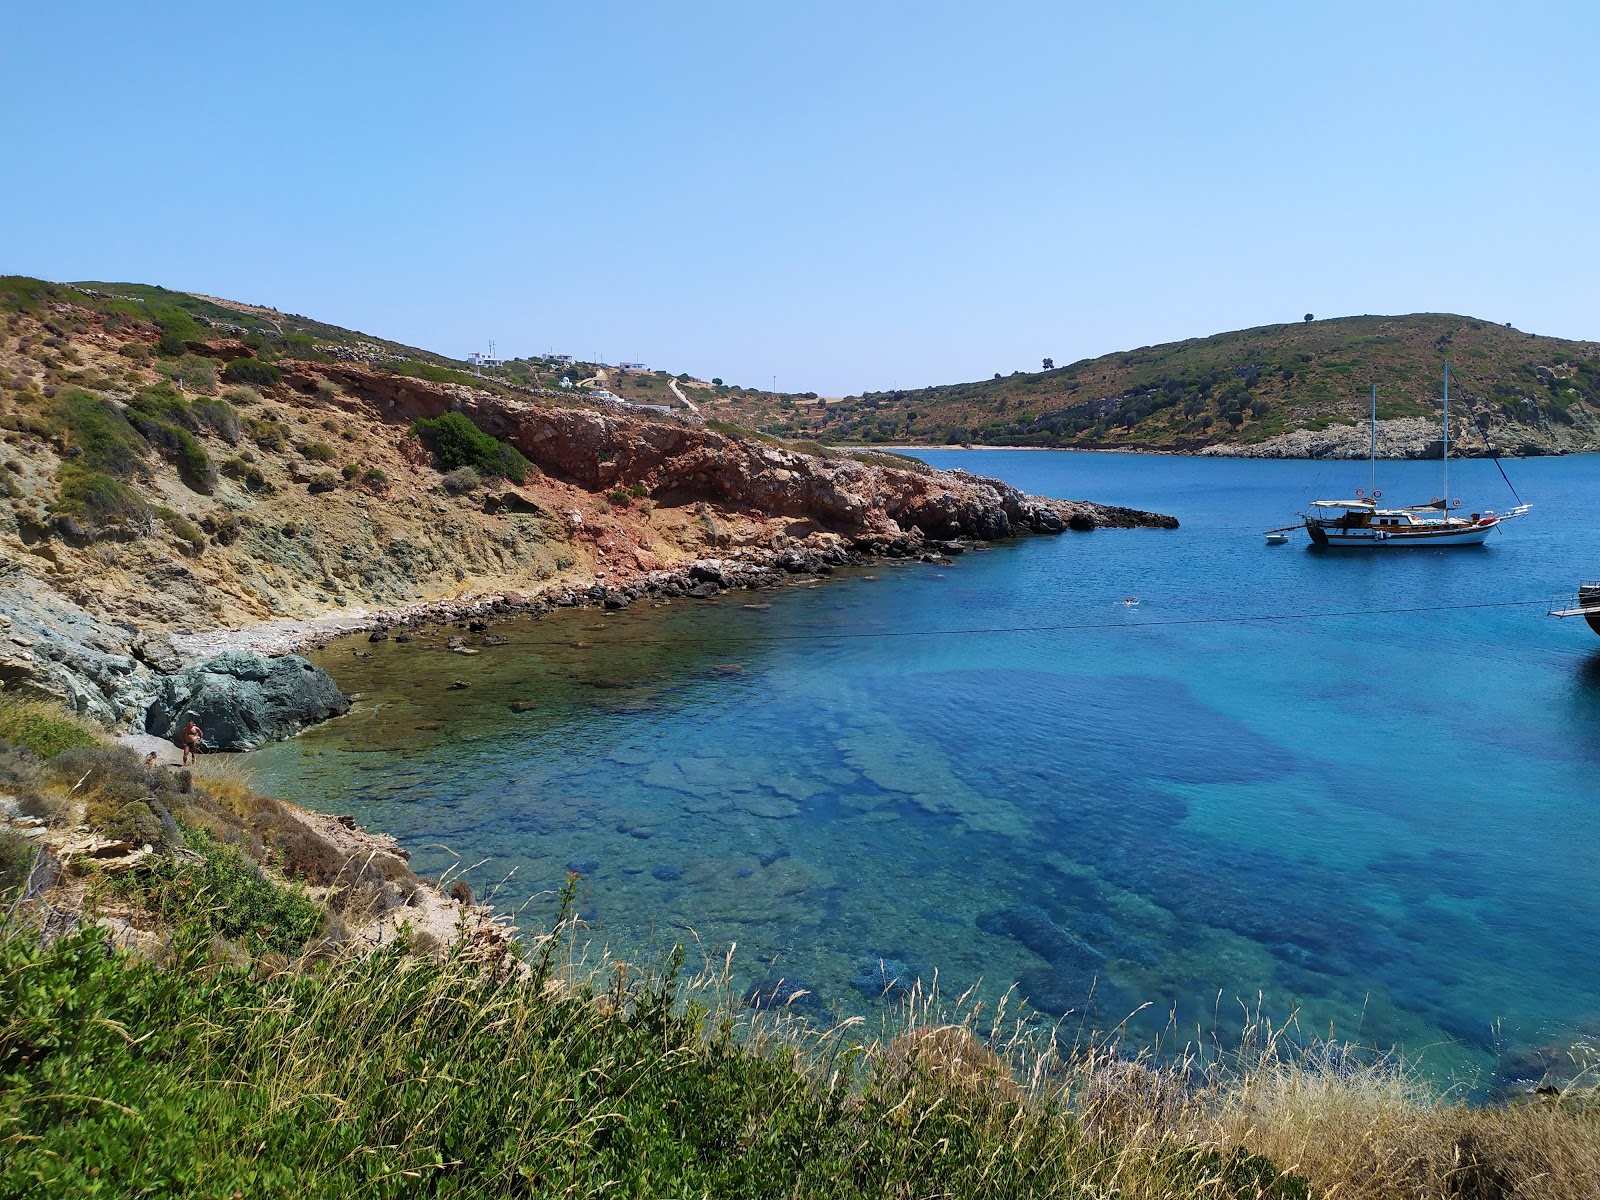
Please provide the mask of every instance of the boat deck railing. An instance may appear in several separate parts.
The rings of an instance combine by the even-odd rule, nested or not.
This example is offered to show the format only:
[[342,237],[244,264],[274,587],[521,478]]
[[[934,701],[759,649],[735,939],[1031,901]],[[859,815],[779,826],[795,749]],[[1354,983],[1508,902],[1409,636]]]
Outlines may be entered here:
[[1576,594],[1553,601],[1548,615],[1563,618],[1567,617],[1600,615],[1600,580],[1582,581]]

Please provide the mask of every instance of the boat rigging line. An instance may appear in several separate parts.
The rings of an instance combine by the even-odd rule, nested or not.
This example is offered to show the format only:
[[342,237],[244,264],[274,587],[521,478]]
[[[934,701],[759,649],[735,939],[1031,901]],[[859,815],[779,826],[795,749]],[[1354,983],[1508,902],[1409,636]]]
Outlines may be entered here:
[[1467,411],[1481,435],[1488,452],[1486,456],[1494,462],[1502,477],[1518,503],[1522,503],[1519,494],[1506,473],[1501,462],[1501,453],[1492,443],[1489,432],[1479,415],[1469,403]]

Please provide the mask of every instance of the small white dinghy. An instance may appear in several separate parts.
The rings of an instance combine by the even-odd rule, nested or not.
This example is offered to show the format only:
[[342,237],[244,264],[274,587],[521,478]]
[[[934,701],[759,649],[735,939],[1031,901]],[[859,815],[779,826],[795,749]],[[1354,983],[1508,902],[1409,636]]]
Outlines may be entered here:
[[1268,545],[1276,545],[1288,543],[1289,538],[1289,528],[1266,531],[1265,536]]

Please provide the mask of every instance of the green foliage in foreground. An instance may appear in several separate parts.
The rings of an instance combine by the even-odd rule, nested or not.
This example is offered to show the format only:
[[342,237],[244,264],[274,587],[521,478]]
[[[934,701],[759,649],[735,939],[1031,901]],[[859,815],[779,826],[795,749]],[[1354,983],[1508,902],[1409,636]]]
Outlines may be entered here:
[[418,419],[411,427],[411,432],[420,436],[433,447],[438,468],[445,473],[464,467],[471,467],[485,477],[504,477],[518,483],[524,482],[531,465],[519,451],[482,430],[463,414],[450,412],[435,418]]
[[7,700],[0,703],[0,739],[28,750],[44,759],[51,759],[69,749],[100,745],[105,735],[89,722],[68,715],[51,705],[29,701]]
[[293,956],[323,927],[327,912],[298,888],[281,886],[266,878],[259,866],[236,849],[199,830],[185,826],[182,832],[191,855],[161,855],[148,860],[141,872],[124,875],[117,882],[117,890],[127,898],[138,902],[145,912],[168,925],[193,921],[209,932],[237,941],[255,953],[270,951]]
[[1019,1105],[1000,1091],[960,1090],[916,1071],[812,1076],[793,1052],[759,1053],[735,1039],[727,1022],[708,1033],[704,1012],[680,1004],[674,975],[620,977],[602,996],[554,986],[538,965],[528,979],[508,979],[454,960],[441,963],[409,956],[401,946],[300,973],[215,962],[204,930],[180,930],[163,962],[140,961],[109,947],[106,934],[89,927],[42,949],[35,937],[0,938],[0,1191],[4,1195],[392,1197],[427,1196],[968,1196],[1305,1197],[1304,1185],[1256,1157],[1221,1157],[1194,1149],[1126,1147],[1087,1136],[1070,1116],[1048,1105]]

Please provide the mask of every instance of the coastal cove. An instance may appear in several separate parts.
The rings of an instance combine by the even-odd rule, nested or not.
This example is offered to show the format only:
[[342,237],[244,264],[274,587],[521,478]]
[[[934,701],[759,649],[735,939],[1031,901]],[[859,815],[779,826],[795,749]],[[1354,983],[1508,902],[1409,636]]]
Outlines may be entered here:
[[[1365,483],[1365,464],[1211,460],[1065,452],[925,451],[930,463],[999,477],[1033,494],[1082,496],[1176,514],[1180,530],[1113,530],[1011,541],[942,563],[884,563],[764,591],[505,621],[479,656],[449,654],[443,629],[404,643],[343,639],[310,656],[358,698],[349,715],[248,757],[262,788],[396,834],[422,872],[489,859],[471,878],[503,911],[549,891],[577,869],[594,938],[626,954],[695,936],[710,954],[736,942],[739,987],[808,990],[797,1005],[814,1017],[873,1011],[895,980],[938,972],[947,993],[981,981],[991,998],[1011,987],[1072,1026],[1112,1027],[1142,1005],[1134,1036],[1236,1038],[1243,1002],[1316,1031],[1420,1054],[1440,1075],[1477,1084],[1526,1076],[1535,1051],[1600,1028],[1600,970],[1573,942],[1600,919],[1593,778],[1600,763],[1600,656],[1587,629],[1546,619],[1539,603],[1595,573],[1600,543],[1591,515],[1600,499],[1593,457],[1535,460],[1510,468],[1534,514],[1475,551],[1347,558],[1261,544],[1259,530],[1287,523],[1309,497]],[[1427,499],[1436,467],[1412,462],[1379,467],[1391,497]],[[1491,463],[1462,467],[1458,488],[1471,504],[1510,506]]]

